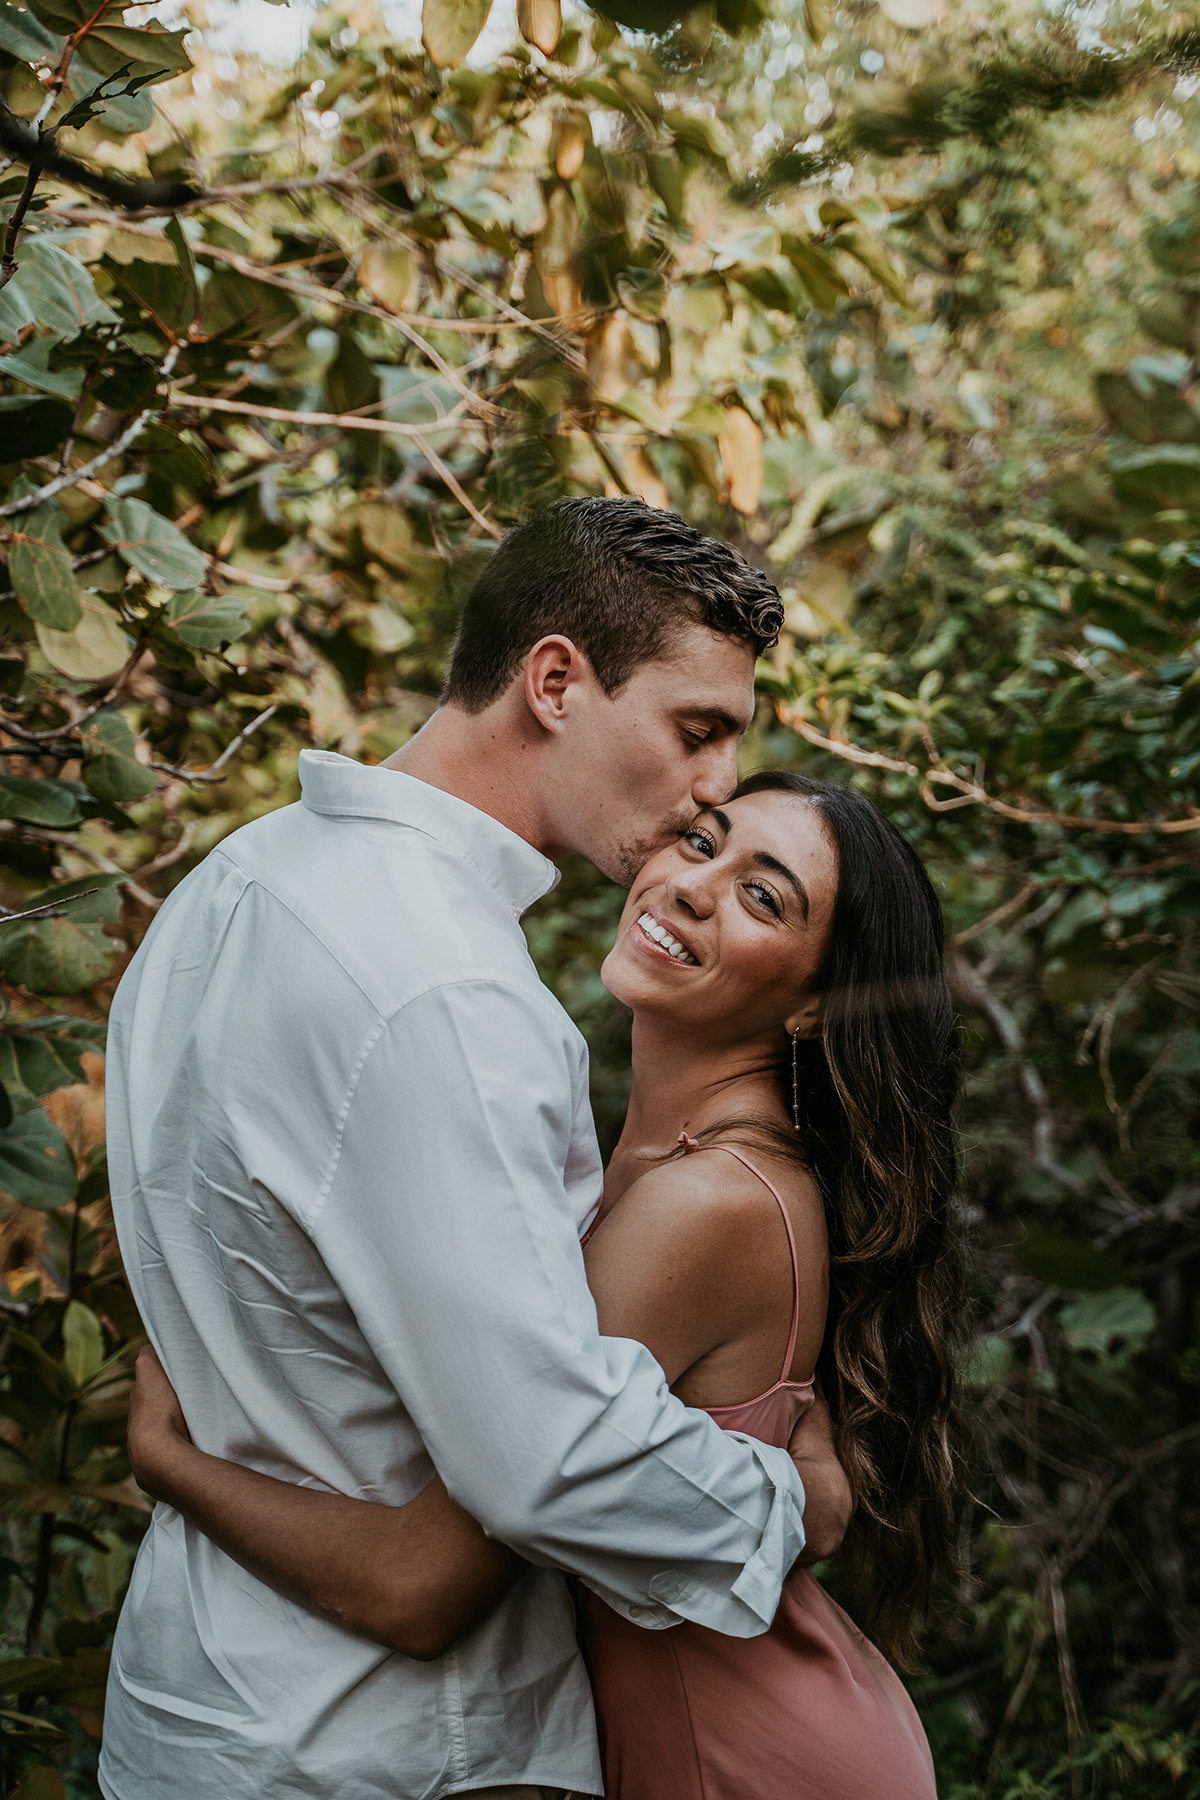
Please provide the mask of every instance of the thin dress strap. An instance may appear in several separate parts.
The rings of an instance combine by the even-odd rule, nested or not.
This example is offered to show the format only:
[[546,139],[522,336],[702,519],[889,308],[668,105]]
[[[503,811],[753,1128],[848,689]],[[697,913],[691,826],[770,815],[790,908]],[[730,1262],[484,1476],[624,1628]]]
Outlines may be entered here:
[[800,1316],[800,1278],[797,1248],[793,1228],[787,1208],[777,1189],[761,1170],[740,1151],[729,1144],[719,1143],[705,1147],[723,1150],[735,1158],[762,1182],[777,1202],[786,1229],[791,1257],[793,1280],[793,1304],[790,1333],[780,1382],[789,1381],[796,1346]]

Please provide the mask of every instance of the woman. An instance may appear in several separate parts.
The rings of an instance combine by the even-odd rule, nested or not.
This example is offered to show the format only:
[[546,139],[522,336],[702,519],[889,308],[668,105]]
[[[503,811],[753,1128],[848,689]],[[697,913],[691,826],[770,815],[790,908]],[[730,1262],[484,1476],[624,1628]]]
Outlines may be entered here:
[[[729,1427],[783,1445],[823,1381],[859,1508],[847,1550],[871,1595],[871,1624],[901,1656],[948,1542],[958,1482],[948,1327],[957,1295],[950,1215],[956,1037],[942,970],[940,909],[924,871],[902,837],[858,794],[793,775],[764,773],[744,781],[724,808],[702,812],[678,843],[650,859],[634,882],[602,979],[633,1014],[633,1097],[584,1254],[603,1332],[641,1339],[658,1358],[676,1395]],[[879,1800],[934,1800],[933,1766],[916,1713],[893,1670],[804,1569],[793,1572],[770,1632],[738,1641],[692,1624],[644,1632],[581,1591],[580,1630],[595,1689],[610,1800]],[[436,1655],[487,1612],[521,1566],[455,1506],[437,1480],[405,1508],[390,1508],[283,1484],[195,1450],[161,1369],[146,1360],[130,1427],[138,1479],[181,1510],[257,1576],[352,1628],[415,1655]]]

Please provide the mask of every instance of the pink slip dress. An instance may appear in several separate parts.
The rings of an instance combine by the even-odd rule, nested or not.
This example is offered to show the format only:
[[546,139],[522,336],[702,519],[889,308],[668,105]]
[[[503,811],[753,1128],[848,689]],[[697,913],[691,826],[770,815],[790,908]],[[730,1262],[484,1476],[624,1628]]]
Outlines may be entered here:
[[[608,1800],[937,1800],[931,1754],[915,1707],[894,1670],[806,1569],[789,1575],[772,1628],[760,1637],[739,1640],[688,1622],[665,1630],[644,1630],[622,1618],[586,1589],[579,1588],[580,1634],[595,1696]],[[791,1330],[781,1376],[772,1388],[747,1402],[708,1410],[718,1425],[782,1447],[814,1398],[813,1380],[790,1380],[799,1323],[800,1287],[796,1243],[788,1211],[776,1188],[741,1152],[728,1145],[712,1145],[735,1157],[770,1190],[780,1208],[790,1245],[794,1290]],[[680,1136],[685,1150],[699,1147]]]

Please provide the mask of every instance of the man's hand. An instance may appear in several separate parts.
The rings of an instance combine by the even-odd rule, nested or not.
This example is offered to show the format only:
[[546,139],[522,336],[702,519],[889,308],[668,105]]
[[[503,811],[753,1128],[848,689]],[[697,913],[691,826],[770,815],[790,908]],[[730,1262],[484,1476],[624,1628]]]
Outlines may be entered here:
[[178,1398],[154,1349],[147,1344],[139,1353],[135,1366],[135,1380],[130,1400],[127,1434],[128,1453],[135,1478],[144,1492],[167,1499],[171,1491],[170,1471],[181,1449],[191,1445],[190,1436]]
[[795,1566],[809,1567],[832,1556],[840,1546],[853,1514],[855,1502],[848,1478],[837,1456],[830,1413],[823,1396],[818,1389],[816,1400],[797,1424],[789,1441],[788,1448],[804,1484],[806,1500],[804,1518],[806,1542]]

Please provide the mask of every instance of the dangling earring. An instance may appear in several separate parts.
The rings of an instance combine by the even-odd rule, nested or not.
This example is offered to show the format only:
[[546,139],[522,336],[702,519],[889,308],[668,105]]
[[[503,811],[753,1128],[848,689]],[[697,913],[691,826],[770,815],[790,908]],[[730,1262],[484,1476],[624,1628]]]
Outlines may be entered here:
[[800,1132],[800,1124],[798,1098],[798,1044],[801,1034],[798,1027],[792,1035],[792,1108],[795,1131]]

